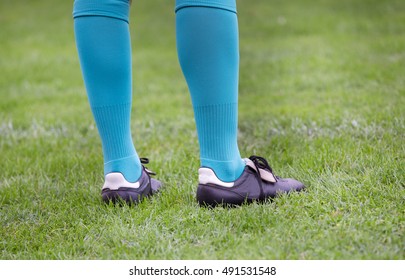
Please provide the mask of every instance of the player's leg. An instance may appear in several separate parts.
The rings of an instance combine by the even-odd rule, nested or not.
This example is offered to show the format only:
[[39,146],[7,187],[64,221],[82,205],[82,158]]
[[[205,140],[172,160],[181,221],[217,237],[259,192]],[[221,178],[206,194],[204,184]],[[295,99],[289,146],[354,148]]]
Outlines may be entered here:
[[304,187],[300,182],[290,179],[280,179],[273,175],[272,171],[266,160],[260,157],[253,156],[242,161],[237,144],[239,52],[238,45],[238,26],[235,0],[176,0],[176,24],[177,46],[180,63],[190,91],[194,111],[200,149],[201,167],[199,171],[199,186],[197,192],[197,199],[200,203],[213,204],[221,203],[240,204],[245,201],[262,200],[274,196],[278,193],[299,190]]
[[[139,191],[139,182],[147,179],[143,168],[132,141],[130,123],[132,96],[131,49],[129,27],[129,0],[75,0],[73,14],[76,40],[83,76],[90,105],[99,133],[102,143],[104,159],[104,173],[106,177],[106,183],[103,189],[103,199],[110,199],[119,196],[118,188],[122,187],[135,188]],[[113,197],[105,193],[106,189],[115,190]]]
[[213,169],[218,177],[224,181],[233,181],[242,174],[245,164],[240,155],[237,142],[238,103],[238,74],[239,62],[238,39],[238,28],[235,1],[195,1],[177,0],[176,5],[176,22],[177,44],[179,60],[190,90],[199,140],[201,165]]

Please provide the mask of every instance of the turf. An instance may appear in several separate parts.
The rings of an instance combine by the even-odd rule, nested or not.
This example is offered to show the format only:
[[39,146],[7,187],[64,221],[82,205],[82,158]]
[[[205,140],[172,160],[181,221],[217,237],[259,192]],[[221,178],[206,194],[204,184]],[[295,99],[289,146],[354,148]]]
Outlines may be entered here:
[[309,186],[305,193],[283,196],[269,203],[247,205],[231,209],[219,208],[211,209],[199,208],[195,200],[198,162],[198,147],[191,105],[186,85],[178,65],[175,44],[173,1],[134,1],[131,14],[134,73],[133,136],[139,154],[151,159],[149,166],[166,185],[160,194],[133,207],[105,205],[100,201],[100,190],[103,182],[101,146],[89,108],[76,52],[71,14],[72,1],[29,0],[23,1],[1,0],[0,5],[0,155],[0,259],[404,259],[405,251],[405,2],[400,0],[293,0],[289,1],[273,0],[238,1],[241,57],[240,82],[239,143],[242,155],[258,154],[267,158],[278,175],[295,177]]

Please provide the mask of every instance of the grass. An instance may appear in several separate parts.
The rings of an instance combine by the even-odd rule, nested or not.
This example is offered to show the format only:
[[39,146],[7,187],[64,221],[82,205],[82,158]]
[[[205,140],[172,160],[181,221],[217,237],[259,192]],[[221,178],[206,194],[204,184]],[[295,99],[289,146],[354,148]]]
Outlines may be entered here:
[[267,157],[278,175],[298,178],[308,185],[308,192],[279,197],[272,203],[247,205],[233,209],[200,209],[195,202],[198,161],[198,147],[192,110],[186,85],[177,62],[172,1],[135,1],[131,10],[134,72],[133,136],[139,154],[152,160],[149,166],[167,186],[161,194],[134,207],[105,205],[100,201],[100,189],[103,182],[101,146],[87,102],[75,46],[71,13],[72,1],[55,2],[48,0],[24,1],[2,0],[0,4],[0,155],[0,259],[404,259],[405,255],[405,23],[405,2],[398,0],[351,0],[239,1],[240,45],[241,59],[240,82],[239,143],[243,157],[256,154]]

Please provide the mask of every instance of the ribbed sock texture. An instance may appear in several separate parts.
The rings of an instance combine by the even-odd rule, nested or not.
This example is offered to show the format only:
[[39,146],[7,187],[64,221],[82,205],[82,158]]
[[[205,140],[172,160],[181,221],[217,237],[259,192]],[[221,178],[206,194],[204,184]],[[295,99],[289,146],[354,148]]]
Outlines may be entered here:
[[104,170],[105,174],[112,172],[121,172],[128,181],[133,182],[137,181],[141,174],[141,165],[133,144],[130,131],[130,126],[129,117],[131,113],[131,103],[121,104],[112,106],[92,107],[92,111],[97,124],[98,130],[103,143],[104,165]]
[[237,103],[231,103],[229,104],[221,104],[206,106],[198,106],[194,107],[194,111],[198,132],[200,146],[201,164],[203,166],[212,168],[220,179],[224,181],[233,181],[240,176],[244,166],[244,164],[241,160],[237,144],[237,129],[235,119],[237,119]]
[[176,0],[176,26],[177,48],[181,67],[188,84],[191,95],[194,111],[200,149],[201,166],[213,169],[218,177],[224,181],[233,181],[239,177],[243,171],[245,164],[240,155],[237,143],[238,104],[238,77],[239,65],[238,28],[236,12],[236,5],[234,0],[206,0],[202,1]]
[[[74,20],[76,41],[81,67],[90,105],[99,133],[102,142],[104,159],[104,173],[121,172],[128,181],[133,182],[138,180],[142,171],[142,166],[133,144],[130,127],[132,92],[131,49],[128,23],[124,16],[121,18],[108,15],[111,11],[110,7],[114,7],[114,14],[124,15],[128,13],[128,1],[120,0],[88,1],[76,0],[73,14],[76,15]],[[97,2],[93,11],[91,8],[91,2]]]

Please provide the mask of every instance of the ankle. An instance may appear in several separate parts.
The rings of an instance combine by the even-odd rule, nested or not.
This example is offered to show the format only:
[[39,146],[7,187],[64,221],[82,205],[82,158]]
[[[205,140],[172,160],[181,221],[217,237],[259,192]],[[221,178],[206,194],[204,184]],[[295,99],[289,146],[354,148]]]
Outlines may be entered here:
[[104,173],[105,175],[113,172],[118,172],[122,174],[128,182],[129,182],[133,183],[138,181],[141,176],[142,172],[142,165],[137,155],[127,157],[113,160],[104,163]]
[[241,176],[245,167],[245,163],[243,159],[239,158],[231,161],[217,161],[219,160],[206,159],[202,158],[201,161],[201,166],[209,168],[213,170],[218,178],[219,179],[224,182],[232,182],[234,181]]

